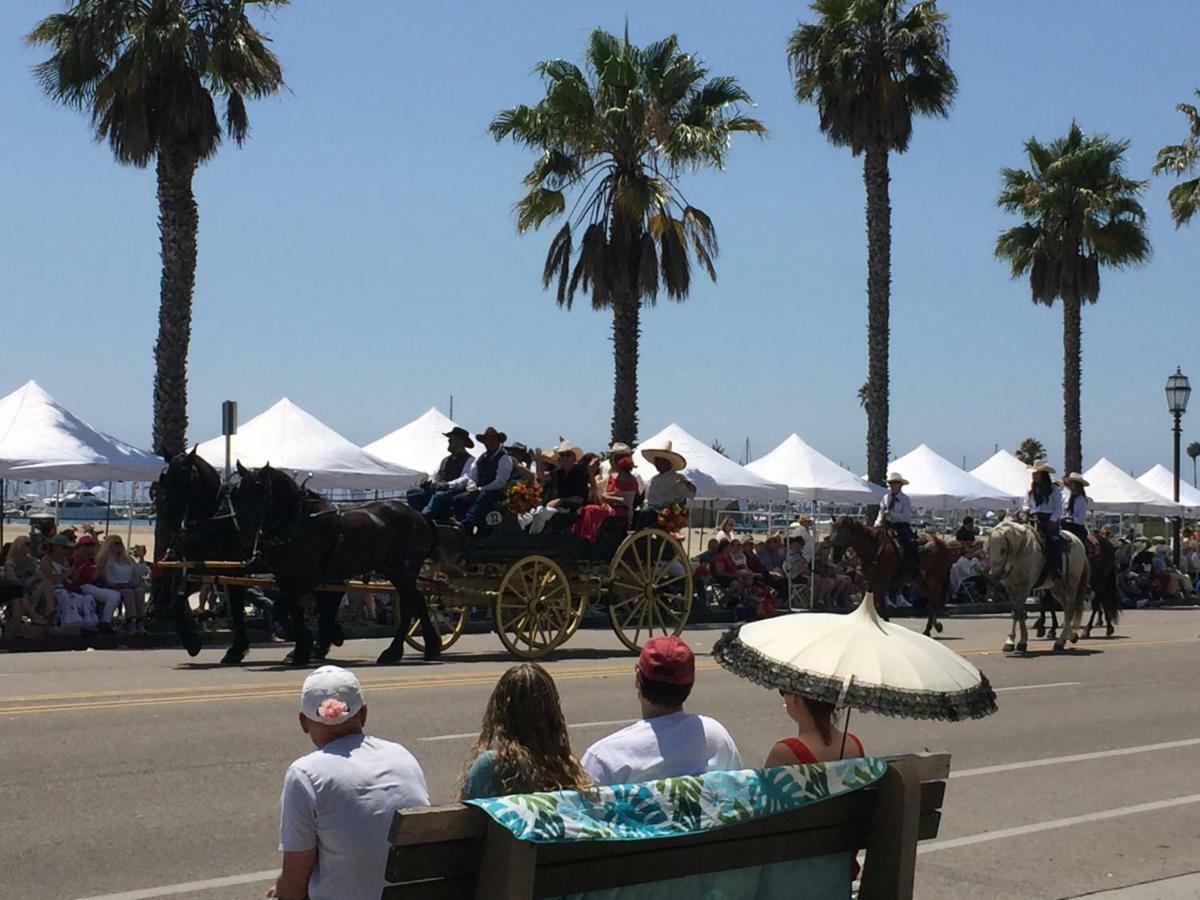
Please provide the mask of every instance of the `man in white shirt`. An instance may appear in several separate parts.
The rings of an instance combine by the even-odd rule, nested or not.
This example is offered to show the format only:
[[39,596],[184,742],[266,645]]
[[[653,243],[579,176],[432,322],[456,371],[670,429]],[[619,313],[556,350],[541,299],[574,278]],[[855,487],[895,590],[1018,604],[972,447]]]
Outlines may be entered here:
[[694,684],[694,655],[690,647],[677,636],[651,638],[643,648],[638,662],[635,681],[641,705],[641,720],[598,741],[589,748],[580,760],[583,767],[601,786],[648,781],[671,776],[701,774],[708,771],[742,769],[742,762],[733,739],[721,724],[705,716],[685,713],[682,707]]
[[900,543],[906,562],[914,576],[919,570],[919,545],[918,540],[912,528],[912,508],[911,499],[903,491],[903,486],[909,483],[899,472],[892,472],[887,477],[888,490],[881,499],[875,527],[889,527]]
[[484,452],[472,461],[467,469],[455,480],[440,484],[422,513],[435,520],[443,521],[451,509],[465,530],[472,532],[482,525],[488,512],[503,498],[513,472],[513,460],[505,453],[504,444],[508,436],[490,425],[484,432],[474,436],[484,446]]
[[296,760],[286,772],[281,799],[280,849],[283,853],[282,873],[266,896],[286,900],[378,900],[384,887],[389,831],[395,810],[430,805],[426,783],[418,762],[403,746],[363,734],[368,711],[355,674],[335,666],[323,666],[307,676],[301,694],[300,726],[318,749]]
[[645,505],[639,525],[643,527],[654,527],[657,517],[657,513],[662,507],[678,502],[686,504],[696,493],[696,485],[682,473],[687,464],[686,459],[680,454],[673,451],[671,442],[667,440],[662,448],[646,448],[641,451],[644,458],[655,467],[656,473],[650,480],[645,489]]

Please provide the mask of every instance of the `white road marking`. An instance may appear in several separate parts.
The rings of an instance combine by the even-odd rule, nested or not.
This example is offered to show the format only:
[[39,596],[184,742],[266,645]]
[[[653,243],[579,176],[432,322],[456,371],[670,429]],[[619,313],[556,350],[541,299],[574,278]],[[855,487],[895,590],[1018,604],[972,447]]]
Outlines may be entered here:
[[151,888],[87,897],[80,900],[147,900],[217,888],[247,884],[269,882],[278,876],[279,868],[250,873],[174,884]]
[[996,693],[1016,691],[1020,691],[1062,687],[1077,686],[1083,683],[1079,682],[1059,682],[1057,683],[1051,683],[1031,685],[1026,685],[1003,687],[994,689]]
[[952,770],[949,777],[953,779],[1054,765],[1107,758],[1195,746],[1200,745],[1200,737],[1181,740],[1129,747],[1109,749],[1092,752],[1009,763],[956,771]]
[[[472,732],[447,734],[418,738],[419,741],[426,742],[453,740],[478,737],[479,731]],[[630,724],[632,720],[627,718],[619,720],[610,720],[569,724],[568,728],[572,729]]]
[[1078,825],[1171,808],[1200,802],[1200,793],[1175,798],[1116,808],[1065,818],[1035,823],[923,844],[918,846],[918,854],[928,853],[957,848]]

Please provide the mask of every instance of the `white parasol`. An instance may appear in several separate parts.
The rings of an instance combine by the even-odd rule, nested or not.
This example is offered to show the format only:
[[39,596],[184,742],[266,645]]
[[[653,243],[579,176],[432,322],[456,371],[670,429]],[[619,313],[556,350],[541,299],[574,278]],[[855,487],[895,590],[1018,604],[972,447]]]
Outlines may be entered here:
[[763,686],[846,707],[892,716],[953,721],[986,716],[996,711],[995,694],[986,677],[962,657],[932,639],[900,625],[883,622],[879,618],[870,595],[850,614],[792,614],[746,624],[728,631],[713,647],[713,656],[722,667]]

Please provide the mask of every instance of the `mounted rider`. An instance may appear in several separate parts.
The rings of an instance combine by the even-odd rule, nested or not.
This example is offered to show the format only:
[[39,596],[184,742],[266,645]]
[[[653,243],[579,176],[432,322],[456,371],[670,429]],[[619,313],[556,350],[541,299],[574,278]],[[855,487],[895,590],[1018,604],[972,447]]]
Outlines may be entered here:
[[906,564],[915,576],[919,571],[919,541],[912,527],[912,501],[903,491],[903,487],[909,483],[899,472],[891,472],[887,479],[888,491],[880,501],[875,527],[886,528],[897,538]]
[[1050,574],[1056,577],[1061,575],[1063,550],[1059,524],[1063,509],[1063,502],[1050,475],[1056,470],[1043,460],[1038,460],[1030,467],[1031,477],[1031,486],[1022,505],[1022,510],[1034,520],[1043,538],[1047,563]]
[[1085,490],[1089,483],[1078,473],[1071,473],[1063,479],[1063,484],[1067,491],[1062,500],[1063,506],[1060,526],[1078,537],[1091,557],[1092,548],[1086,523],[1089,501]]

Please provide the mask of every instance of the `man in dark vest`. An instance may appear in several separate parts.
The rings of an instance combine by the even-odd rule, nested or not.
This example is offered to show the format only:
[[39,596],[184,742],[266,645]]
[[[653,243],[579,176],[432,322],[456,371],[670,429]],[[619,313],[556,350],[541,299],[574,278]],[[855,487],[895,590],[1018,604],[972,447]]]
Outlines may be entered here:
[[424,510],[437,490],[445,490],[450,483],[459,479],[465,472],[471,461],[471,456],[467,451],[475,446],[468,431],[460,426],[455,426],[451,431],[444,434],[448,442],[448,454],[440,463],[431,480],[427,480],[417,487],[410,489],[406,495],[407,502],[415,509]]
[[475,533],[483,523],[488,512],[503,499],[512,471],[512,459],[506,454],[503,446],[508,436],[490,426],[475,437],[484,447],[484,452],[472,462],[467,471],[457,479],[447,483],[445,489],[436,491],[424,510],[424,514],[438,521],[445,521],[451,510],[459,522],[468,533]]

